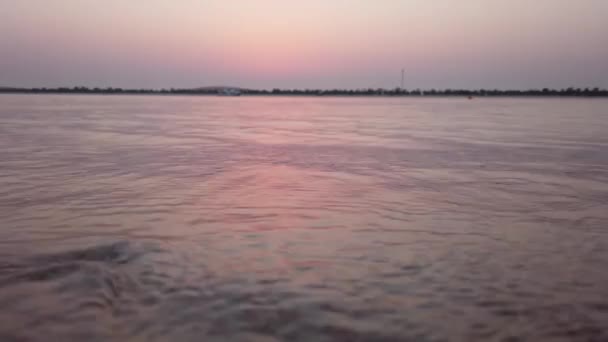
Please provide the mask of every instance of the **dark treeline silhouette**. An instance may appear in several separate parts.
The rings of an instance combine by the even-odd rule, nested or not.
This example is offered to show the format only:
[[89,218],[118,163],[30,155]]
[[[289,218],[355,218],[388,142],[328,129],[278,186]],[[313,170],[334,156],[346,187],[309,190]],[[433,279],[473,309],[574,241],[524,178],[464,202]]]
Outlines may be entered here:
[[[466,96],[480,97],[485,96],[536,96],[559,97],[608,97],[608,90],[597,88],[575,88],[571,87],[563,89],[548,89],[512,90],[482,89],[474,90],[462,89],[424,90],[418,89],[410,90],[397,88],[391,89],[331,89],[327,90],[315,89],[280,89],[276,88],[271,90],[259,89],[244,89],[236,88],[244,95],[279,95],[302,96]],[[219,90],[232,87],[216,87],[188,89],[128,89],[107,87],[107,88],[68,87],[50,88],[27,88],[5,87],[0,89],[0,93],[62,94],[172,94],[195,95],[216,95]]]

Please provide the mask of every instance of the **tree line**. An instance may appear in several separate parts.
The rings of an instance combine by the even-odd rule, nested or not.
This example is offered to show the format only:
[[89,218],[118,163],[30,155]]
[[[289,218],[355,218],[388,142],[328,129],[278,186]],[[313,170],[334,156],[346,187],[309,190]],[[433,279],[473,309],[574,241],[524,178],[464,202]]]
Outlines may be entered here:
[[[471,97],[494,96],[537,96],[560,97],[608,97],[608,90],[597,88],[571,88],[553,89],[546,88],[540,89],[518,90],[478,89],[473,90],[469,89],[425,89],[415,89],[411,90],[398,88],[390,89],[377,88],[355,89],[282,89],[276,88],[271,90],[263,89],[242,89],[238,88],[243,95],[278,95],[301,96],[460,96]],[[28,88],[8,87],[0,88],[0,93],[22,93],[45,94],[172,94],[195,95],[216,95],[221,88],[173,89],[128,89],[108,87],[104,88],[92,88],[77,86],[78,87],[38,88]]]

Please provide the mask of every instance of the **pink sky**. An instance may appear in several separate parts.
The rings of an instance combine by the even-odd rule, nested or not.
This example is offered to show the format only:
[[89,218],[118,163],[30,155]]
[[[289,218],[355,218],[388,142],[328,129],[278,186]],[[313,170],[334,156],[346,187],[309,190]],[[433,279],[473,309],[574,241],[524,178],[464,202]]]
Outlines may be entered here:
[[62,86],[185,87],[226,84],[248,87],[333,88],[395,87],[399,85],[401,67],[406,68],[406,87],[510,88],[588,86],[608,87],[608,1],[604,0],[346,0],[309,0],[305,1],[271,0],[128,0],[0,0],[0,85],[29,86]]

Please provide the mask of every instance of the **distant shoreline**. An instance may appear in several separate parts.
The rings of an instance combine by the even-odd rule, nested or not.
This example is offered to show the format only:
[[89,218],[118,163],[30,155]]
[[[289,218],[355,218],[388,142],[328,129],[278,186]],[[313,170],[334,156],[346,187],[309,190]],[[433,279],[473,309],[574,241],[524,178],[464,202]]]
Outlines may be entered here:
[[86,95],[182,95],[205,96],[218,96],[221,89],[235,89],[239,91],[239,95],[246,96],[322,96],[341,97],[360,96],[371,97],[501,97],[608,97],[608,90],[597,88],[536,89],[526,90],[492,90],[488,89],[470,90],[465,89],[425,90],[417,89],[413,90],[399,89],[356,89],[351,90],[337,89],[324,90],[320,89],[276,89],[270,90],[248,89],[233,87],[226,87],[186,89],[134,89],[112,88],[90,88],[82,87],[64,88],[29,88],[5,87],[0,89],[0,94],[63,94]]

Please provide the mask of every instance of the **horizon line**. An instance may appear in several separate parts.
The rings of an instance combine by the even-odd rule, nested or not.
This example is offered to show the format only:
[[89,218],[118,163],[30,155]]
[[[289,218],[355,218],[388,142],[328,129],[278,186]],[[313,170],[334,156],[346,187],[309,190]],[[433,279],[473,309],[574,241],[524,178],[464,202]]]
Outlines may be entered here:
[[441,90],[433,89],[416,89],[410,90],[397,87],[392,89],[381,88],[353,89],[285,89],[275,88],[271,90],[265,89],[249,89],[225,86],[202,87],[194,88],[144,89],[114,88],[110,87],[104,88],[70,87],[47,88],[22,88],[0,87],[0,94],[57,94],[80,95],[92,94],[103,95],[179,95],[202,96],[220,95],[237,96],[327,96],[344,97],[353,96],[418,97],[466,97],[470,99],[474,97],[597,97],[608,98],[608,90],[597,87],[552,89],[548,88],[520,90],[474,89],[445,89]]
[[417,91],[432,92],[461,91],[491,91],[508,92],[512,91],[523,92],[546,91],[608,91],[608,88],[593,86],[544,87],[512,88],[480,87],[446,87],[442,88],[438,87],[425,88],[415,87],[366,87],[350,88],[330,87],[326,88],[296,87],[278,87],[264,88],[221,85],[186,87],[127,87],[105,86],[77,86],[37,86],[33,87],[11,86],[0,86],[0,91],[5,91],[9,90],[16,91],[94,91],[146,91],[150,92],[171,91],[209,91],[227,89],[237,89],[243,91],[264,91],[271,92],[275,90],[282,91],[321,91],[325,92],[338,91],[356,92],[369,91],[401,91],[408,92]]

